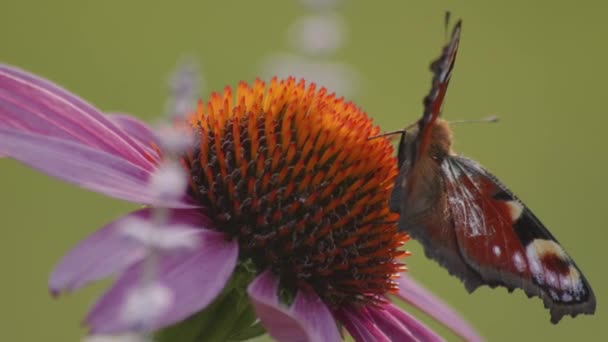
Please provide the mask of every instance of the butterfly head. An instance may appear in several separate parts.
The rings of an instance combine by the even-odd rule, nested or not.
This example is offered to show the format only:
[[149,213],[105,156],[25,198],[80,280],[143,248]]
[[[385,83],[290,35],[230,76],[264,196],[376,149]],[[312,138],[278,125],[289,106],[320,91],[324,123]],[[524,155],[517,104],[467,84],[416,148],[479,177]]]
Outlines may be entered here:
[[401,167],[405,161],[413,161],[414,166],[420,160],[429,158],[440,164],[446,156],[453,154],[452,147],[452,132],[447,121],[439,118],[432,124],[431,131],[431,136],[428,144],[428,148],[421,149],[421,143],[419,125],[418,123],[413,124],[406,128],[399,144],[399,151],[398,162]]

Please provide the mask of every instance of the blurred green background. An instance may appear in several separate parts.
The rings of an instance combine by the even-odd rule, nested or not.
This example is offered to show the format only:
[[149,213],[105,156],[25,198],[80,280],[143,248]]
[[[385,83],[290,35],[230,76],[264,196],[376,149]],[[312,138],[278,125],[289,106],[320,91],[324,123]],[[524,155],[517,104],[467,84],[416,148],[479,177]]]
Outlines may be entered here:
[[[415,254],[407,259],[411,274],[460,311],[490,341],[533,340],[564,341],[605,339],[608,322],[604,299],[608,292],[607,258],[606,186],[606,87],[608,51],[607,4],[599,1],[562,2],[556,1],[418,1],[343,1],[339,8],[349,29],[348,42],[332,60],[348,63],[359,73],[359,90],[354,100],[386,130],[397,129],[419,118],[422,99],[430,84],[429,64],[444,43],[443,12],[448,9],[464,20],[462,43],[443,114],[450,119],[472,119],[498,113],[503,122],[492,125],[460,125],[455,128],[457,150],[481,162],[503,180],[536,212],[581,267],[596,292],[599,307],[595,316],[568,317],[554,327],[539,299],[527,299],[521,290],[509,295],[505,289],[482,288],[469,296],[459,281],[434,263],[426,260],[417,241],[407,246]],[[104,110],[128,112],[151,122],[165,109],[167,75],[179,58],[188,53],[201,63],[207,90],[220,90],[225,85],[256,78],[265,55],[291,50],[285,31],[298,17],[307,14],[296,1],[176,1],[172,2],[55,0],[51,1],[3,0],[0,5],[0,61],[18,66],[55,81]],[[85,331],[78,324],[108,281],[55,300],[45,290],[48,272],[67,249],[96,228],[131,210],[133,206],[69,186],[8,160],[0,160],[0,222],[2,234],[0,249],[0,304],[0,341],[78,341]],[[455,340],[445,329],[435,326],[443,335]]]

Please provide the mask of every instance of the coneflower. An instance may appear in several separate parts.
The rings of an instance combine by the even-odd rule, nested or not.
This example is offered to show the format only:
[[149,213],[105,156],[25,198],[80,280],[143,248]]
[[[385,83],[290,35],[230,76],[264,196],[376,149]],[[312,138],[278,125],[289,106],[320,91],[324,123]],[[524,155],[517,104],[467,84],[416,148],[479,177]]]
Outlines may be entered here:
[[[396,173],[396,164],[389,140],[368,138],[380,132],[368,117],[353,104],[303,81],[273,79],[268,85],[258,80],[251,86],[241,82],[234,93],[228,86],[222,94],[214,94],[184,121],[175,125],[196,142],[178,156],[188,176],[188,185],[169,196],[160,196],[150,186],[168,154],[161,141],[146,125],[128,116],[108,116],[58,86],[12,67],[0,66],[0,153],[61,179],[110,196],[147,206],[101,228],[69,252],[52,273],[49,284],[53,294],[73,290],[95,280],[117,274],[117,282],[97,301],[85,321],[93,333],[109,334],[136,331],[156,331],[208,312],[227,300],[227,293],[247,294],[256,315],[236,325],[222,325],[231,329],[254,326],[258,319],[270,336],[282,341],[341,341],[343,326],[356,341],[423,340],[442,340],[438,335],[391,302],[390,293],[422,309],[466,339],[480,340],[474,331],[449,308],[401,273],[405,270],[401,258],[408,254],[400,248],[409,238],[396,230],[397,217],[388,210],[388,199]],[[164,230],[155,235],[156,259],[155,281],[162,290],[162,310],[137,324],[124,317],[125,304],[140,285],[146,270],[146,238],[127,228],[131,222],[154,222],[153,208],[165,208]]]

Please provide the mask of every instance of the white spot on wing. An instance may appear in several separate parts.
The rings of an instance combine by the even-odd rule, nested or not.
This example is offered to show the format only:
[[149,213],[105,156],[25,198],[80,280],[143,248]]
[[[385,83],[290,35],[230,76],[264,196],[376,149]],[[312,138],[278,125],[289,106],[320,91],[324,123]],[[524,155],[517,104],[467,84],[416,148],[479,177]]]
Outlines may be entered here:
[[496,245],[492,247],[492,251],[493,253],[496,257],[500,257],[501,253],[501,250],[499,246]]
[[508,207],[509,207],[511,219],[515,222],[516,221],[520,218],[523,212],[524,208],[524,206],[519,202],[515,200],[513,200],[507,202]]
[[526,268],[526,264],[521,253],[517,252],[515,252],[512,258],[513,260],[513,262],[516,268],[519,272],[524,272]]
[[561,289],[568,290],[578,296],[585,292],[579,271],[575,267],[570,264],[568,275],[564,277],[566,281],[561,281],[560,284]]
[[533,276],[539,284],[543,285],[545,281],[544,276],[543,270],[540,262],[537,258],[528,256],[528,261],[530,266],[530,270]]
[[548,285],[555,288],[558,288],[559,286],[557,275],[553,272],[548,270],[544,270],[546,271],[546,280]]
[[560,279],[561,286],[564,288],[568,288],[571,287],[572,284],[571,283],[570,276],[568,275],[564,276],[561,276]]

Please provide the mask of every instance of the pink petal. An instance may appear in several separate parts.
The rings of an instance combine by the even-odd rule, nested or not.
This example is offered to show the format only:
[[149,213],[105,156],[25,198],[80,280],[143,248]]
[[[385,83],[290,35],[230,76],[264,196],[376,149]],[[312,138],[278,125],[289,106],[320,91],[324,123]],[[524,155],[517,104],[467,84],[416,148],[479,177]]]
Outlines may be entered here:
[[16,68],[0,64],[0,127],[8,128],[20,132],[57,138],[80,144],[122,158],[135,164],[148,171],[152,170],[154,165],[146,155],[146,151],[139,146],[136,142],[98,110],[69,92],[50,82]]
[[159,161],[160,157],[155,149],[151,147],[153,145],[160,146],[160,142],[158,137],[154,131],[146,124],[131,116],[117,113],[107,113],[108,118],[123,130],[141,146],[145,150],[153,157],[155,161]]
[[[142,219],[149,219],[152,211],[149,207],[129,214],[101,228],[82,241],[64,256],[60,262],[56,265],[49,278],[49,288],[52,293],[57,294],[62,291],[72,291],[89,283],[109,276],[124,270],[133,264],[143,259],[146,251],[145,246],[132,239],[128,238],[121,230],[128,221],[135,218]],[[181,224],[200,227],[209,225],[208,218],[200,214],[198,210],[171,210],[168,222],[170,225]]]
[[309,331],[314,331],[319,339],[319,341],[340,341],[341,338],[334,319],[328,308],[317,295],[313,290],[305,289],[300,289],[297,294],[291,309],[292,316],[299,321],[303,323],[304,327]]
[[121,319],[128,296],[141,286],[144,267],[143,261],[132,266],[123,273],[110,290],[105,293],[97,302],[87,317],[86,322],[93,334],[110,334],[138,330],[150,331],[159,329],[182,320],[206,307],[221,292],[232,273],[236,264],[238,253],[238,246],[236,241],[227,241],[223,233],[201,229],[200,239],[200,247],[195,250],[176,254],[162,254],[156,272],[156,283],[170,291],[172,300],[167,310],[156,319],[145,324],[134,327],[127,321]]
[[389,342],[391,341],[378,326],[374,323],[369,314],[365,311],[353,309],[344,309],[336,312],[335,314],[341,324],[343,324],[355,341],[360,342]]
[[484,341],[477,333],[473,327],[458,315],[455,311],[429,291],[424,288],[410,277],[406,274],[401,274],[399,280],[399,292],[397,295],[399,298],[416,307],[424,312],[453,331],[464,339],[471,342],[476,341]]
[[290,308],[280,303],[278,295],[279,286],[278,279],[269,271],[265,271],[256,278],[248,287],[248,292],[257,315],[271,337],[279,341],[342,341],[332,315],[328,308],[314,292],[310,290],[299,289],[293,304]]
[[371,315],[378,326],[393,340],[403,341],[409,339],[413,341],[426,341],[430,342],[437,341],[443,341],[443,339],[429,328],[413,317],[399,308],[389,302],[381,308],[372,307],[368,308]]
[[411,316],[392,304],[388,303],[381,306],[372,306],[343,308],[336,312],[336,315],[349,332],[352,337],[358,342],[385,341],[443,341],[442,338]]
[[116,198],[138,203],[180,208],[190,208],[195,206],[182,200],[161,199],[151,193],[148,182],[151,172],[122,158],[70,141],[33,134],[18,132],[12,129],[0,128],[0,151],[5,152],[13,158],[25,164],[49,175],[84,188]]

